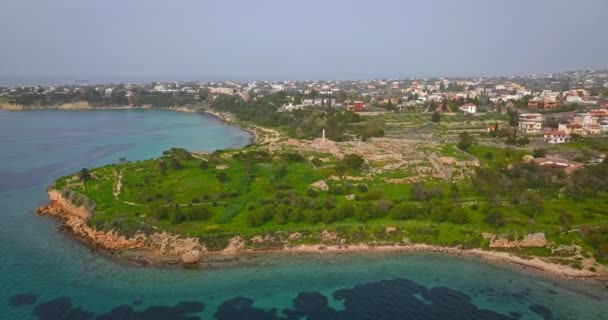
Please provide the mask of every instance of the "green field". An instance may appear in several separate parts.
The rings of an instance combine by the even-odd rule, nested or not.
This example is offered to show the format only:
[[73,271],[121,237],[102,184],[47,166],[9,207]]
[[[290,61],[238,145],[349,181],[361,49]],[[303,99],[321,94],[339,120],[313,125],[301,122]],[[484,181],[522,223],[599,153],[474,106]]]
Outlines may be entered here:
[[[288,235],[296,232],[303,235],[293,243],[321,243],[319,235],[324,229],[334,232],[347,243],[396,243],[409,242],[470,247],[487,247],[489,240],[482,239],[481,233],[503,234],[515,238],[534,232],[544,232],[551,244],[580,245],[587,256],[597,252],[598,245],[571,229],[608,227],[608,215],[605,198],[574,201],[559,195],[559,189],[536,190],[527,189],[510,200],[503,196],[497,200],[487,195],[476,178],[455,183],[434,179],[415,184],[387,183],[386,178],[401,176],[398,169],[355,181],[374,169],[357,161],[340,160],[328,154],[287,150],[270,153],[262,146],[254,146],[239,150],[226,150],[207,155],[193,155],[182,149],[171,149],[158,159],[112,165],[91,170],[84,178],[82,173],[60,178],[52,186],[77,203],[88,206],[94,213],[88,223],[98,229],[114,230],[126,235],[163,231],[199,238],[212,250],[225,247],[229,238],[238,235],[248,238],[269,234]],[[440,152],[445,155],[465,159],[473,155],[482,159],[482,169],[497,173],[510,163],[521,161],[522,151],[474,146],[466,153],[447,144]],[[521,253],[549,255],[549,248],[521,249]],[[314,183],[322,180],[327,183],[328,190],[310,187]],[[498,213],[501,221],[493,222],[487,217]],[[542,204],[524,202],[530,197]],[[542,195],[538,199],[530,196],[536,193]]]

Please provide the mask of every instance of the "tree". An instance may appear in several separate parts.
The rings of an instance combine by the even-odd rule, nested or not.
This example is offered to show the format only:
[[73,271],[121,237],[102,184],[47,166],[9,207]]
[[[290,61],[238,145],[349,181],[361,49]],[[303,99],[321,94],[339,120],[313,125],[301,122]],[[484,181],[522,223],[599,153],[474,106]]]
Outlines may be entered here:
[[312,104],[314,105],[315,104],[315,100],[318,95],[318,92],[316,90],[312,89],[310,92],[309,96],[310,96],[312,100]]
[[88,181],[92,179],[92,176],[90,172],[87,168],[82,168],[78,175],[79,179],[83,181],[84,182]]
[[360,156],[356,154],[347,154],[346,156],[345,154],[343,161],[342,161],[345,166],[350,169],[356,170],[360,169],[363,165],[364,163],[364,159]]
[[524,196],[521,202],[523,204],[520,208],[521,211],[529,217],[536,220],[536,216],[544,211],[544,202],[542,197],[536,193],[528,192]]
[[495,208],[492,208],[486,215],[484,221],[490,225],[494,227],[499,227],[504,225],[505,223],[504,217],[502,213],[499,209]]
[[469,219],[467,211],[464,208],[460,207],[454,207],[450,212],[448,215],[448,219],[451,223],[458,224],[465,224],[469,222]]
[[402,203],[395,206],[391,209],[391,217],[396,220],[400,220],[413,219],[419,216],[420,212],[419,208],[416,205],[407,203]]
[[439,202],[434,200],[431,206],[431,220],[434,222],[443,222],[447,220],[448,218],[448,208]]
[[470,148],[474,141],[472,136],[467,132],[466,131],[461,133],[460,132],[459,139],[458,148],[462,150],[466,151]]
[[302,95],[298,92],[294,95],[293,99],[293,103],[294,105],[298,105],[302,104]]
[[348,97],[347,93],[341,90],[337,92],[336,98],[336,102],[341,103],[342,103],[348,99]]
[[518,126],[519,118],[518,112],[516,111],[510,111],[512,110],[508,111],[509,121],[509,125],[513,127],[514,127]]
[[538,148],[540,149],[534,149],[533,152],[533,156],[536,158],[541,158],[546,156],[547,152],[547,150],[542,148]]
[[276,214],[275,212],[274,218],[277,223],[277,224],[282,225],[286,223],[287,223],[288,220],[286,215],[284,211],[286,210],[277,209]]
[[216,176],[217,180],[221,183],[224,183],[228,181],[229,179],[228,175],[225,172],[221,171]]
[[439,123],[440,121],[440,113],[437,111],[436,111],[432,114],[431,120],[435,123]]
[[528,137],[525,136],[519,139],[517,139],[516,143],[518,146],[522,146],[526,145],[530,143],[530,141]]
[[175,170],[179,170],[183,168],[183,166],[179,160],[177,158],[173,157],[172,156],[170,164],[172,169]]
[[460,191],[459,187],[456,183],[452,183],[450,186],[450,196],[453,200],[457,200],[460,199]]
[[427,199],[426,191],[423,183],[419,182],[417,182],[413,184],[412,183],[411,190],[413,200],[419,201],[423,201]]
[[174,209],[169,212],[169,222],[172,224],[177,224],[181,223],[184,219],[184,217],[180,209],[179,205],[175,205]]

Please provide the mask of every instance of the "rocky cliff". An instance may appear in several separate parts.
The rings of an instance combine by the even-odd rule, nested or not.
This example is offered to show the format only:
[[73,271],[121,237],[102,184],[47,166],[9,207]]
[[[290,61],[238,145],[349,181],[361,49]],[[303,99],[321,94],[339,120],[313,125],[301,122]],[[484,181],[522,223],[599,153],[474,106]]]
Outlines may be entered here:
[[64,198],[60,191],[51,189],[48,193],[50,201],[48,205],[38,208],[37,212],[41,215],[53,216],[61,219],[63,223],[72,234],[78,238],[96,247],[112,251],[120,250],[139,249],[148,250],[156,254],[164,256],[175,256],[180,258],[183,263],[195,263],[201,260],[203,253],[207,251],[205,247],[199,243],[198,239],[194,238],[186,238],[166,233],[157,233],[147,236],[142,233],[137,234],[133,237],[129,238],[112,231],[104,231],[96,230],[87,225],[90,214],[89,210],[83,206],[77,206]]

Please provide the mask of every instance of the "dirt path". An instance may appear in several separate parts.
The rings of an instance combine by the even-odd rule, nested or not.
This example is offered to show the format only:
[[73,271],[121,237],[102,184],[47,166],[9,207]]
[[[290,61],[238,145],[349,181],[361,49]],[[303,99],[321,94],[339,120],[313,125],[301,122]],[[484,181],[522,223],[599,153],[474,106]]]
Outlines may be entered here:
[[120,199],[118,198],[120,194],[122,185],[122,181],[123,171],[127,168],[125,167],[118,172],[115,171],[116,182],[115,187],[113,193],[115,199],[118,200]]
[[255,130],[261,131],[262,134],[256,134],[257,142],[258,143],[262,144],[274,142],[278,141],[280,137],[280,133],[277,131],[273,129],[256,126],[254,126]]

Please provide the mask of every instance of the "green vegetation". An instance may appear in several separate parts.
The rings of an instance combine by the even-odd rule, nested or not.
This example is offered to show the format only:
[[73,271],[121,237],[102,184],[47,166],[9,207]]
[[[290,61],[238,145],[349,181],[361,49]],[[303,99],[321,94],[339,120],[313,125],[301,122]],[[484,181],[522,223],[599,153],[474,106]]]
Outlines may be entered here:
[[130,91],[130,96],[127,95],[127,89],[121,85],[115,88],[109,95],[93,87],[86,87],[80,92],[42,92],[21,92],[20,89],[13,93],[9,102],[21,105],[36,107],[52,107],[64,104],[86,102],[90,105],[103,107],[108,106],[121,106],[132,105],[137,107],[148,106],[158,108],[167,108],[177,106],[195,105],[199,104],[206,99],[207,95],[201,94],[196,98],[192,93],[178,92],[162,92],[148,91],[141,89],[134,89]]
[[384,135],[383,123],[376,120],[366,121],[356,114],[351,112],[329,107],[308,107],[304,109],[290,112],[276,112],[279,108],[289,100],[283,91],[271,95],[260,97],[250,102],[245,101],[239,96],[222,95],[216,98],[210,106],[213,110],[234,114],[238,120],[266,127],[281,128],[291,137],[302,139],[306,139],[320,137],[323,129],[325,129],[327,138],[336,141],[342,141],[357,136],[365,139]]
[[[149,232],[160,230],[196,237],[219,248],[233,235],[249,237],[282,231],[309,235],[297,240],[303,243],[320,242],[318,235],[322,230],[331,230],[350,243],[377,241],[400,242],[406,236],[410,241],[453,246],[478,247],[488,246],[488,241],[481,238],[482,233],[506,234],[515,239],[531,232],[543,232],[555,244],[578,244],[587,252],[593,252],[602,261],[608,260],[608,211],[604,210],[608,197],[608,163],[588,166],[569,176],[559,170],[521,162],[521,152],[473,145],[468,150],[473,155],[480,155],[482,164],[471,179],[458,182],[431,180],[409,184],[388,183],[381,175],[356,182],[332,177],[359,176],[374,169],[358,155],[348,153],[342,160],[327,154],[289,149],[271,153],[259,145],[237,150],[218,151],[203,157],[195,157],[182,148],[165,151],[160,159],[106,166],[92,170],[83,169],[78,175],[60,178],[52,185],[74,201],[85,205],[94,211],[90,224],[103,230],[115,230],[130,236],[138,231]],[[320,179],[326,182],[327,189],[315,186]],[[535,248],[522,251],[532,254]],[[388,225],[396,231],[386,232]],[[322,163],[315,159],[330,159]]]

